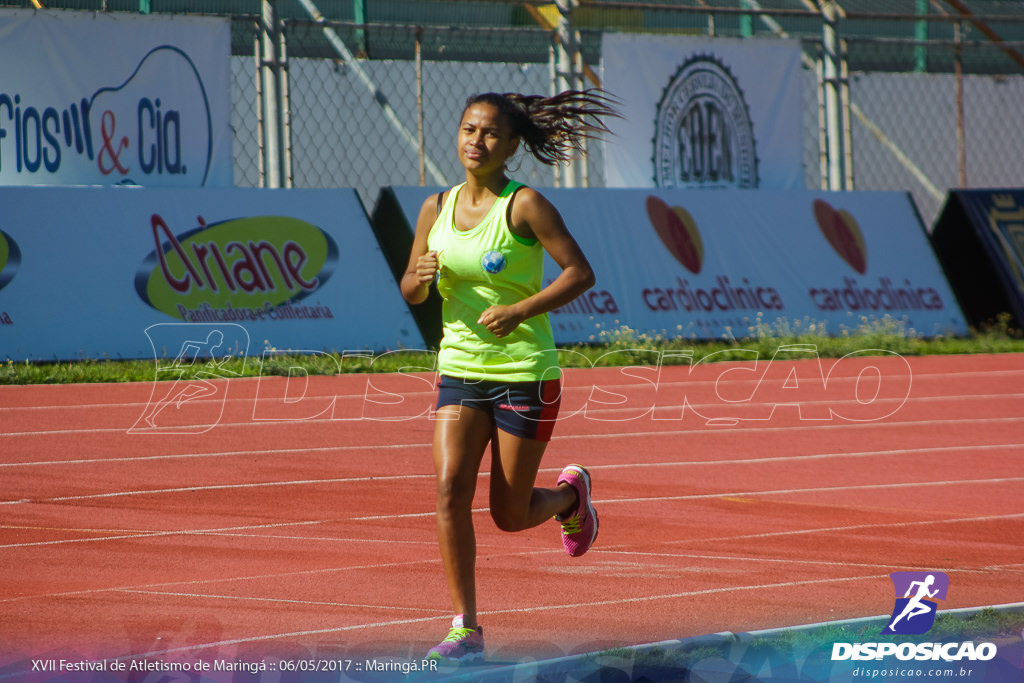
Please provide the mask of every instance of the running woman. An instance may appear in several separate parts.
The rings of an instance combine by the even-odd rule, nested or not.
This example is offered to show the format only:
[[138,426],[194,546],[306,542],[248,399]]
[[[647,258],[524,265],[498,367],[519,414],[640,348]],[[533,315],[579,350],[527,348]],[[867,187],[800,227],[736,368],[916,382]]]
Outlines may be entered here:
[[[557,415],[561,390],[559,366],[548,312],[569,303],[596,283],[592,268],[555,207],[540,193],[508,178],[506,165],[521,146],[546,165],[561,164],[582,149],[582,139],[607,131],[599,117],[615,114],[610,100],[598,91],[569,91],[550,97],[489,93],[470,97],[463,111],[457,137],[458,157],[465,170],[465,182],[425,201],[420,211],[409,262],[401,283],[402,296],[413,305],[424,302],[434,281],[443,299],[443,335],[438,356],[439,382],[433,449],[437,488],[436,509],[439,545],[455,616],[448,636],[428,653],[429,658],[466,662],[484,657],[483,631],[477,620],[475,575],[476,545],[471,509],[481,462],[489,444],[491,449],[490,512],[497,527],[510,533],[531,528],[553,517],[560,523],[564,550],[574,558],[586,553],[598,534],[598,517],[592,504],[590,474],[578,464],[566,467],[551,487],[535,487],[536,476]],[[554,280],[542,287],[542,271],[545,251],[562,270]]]

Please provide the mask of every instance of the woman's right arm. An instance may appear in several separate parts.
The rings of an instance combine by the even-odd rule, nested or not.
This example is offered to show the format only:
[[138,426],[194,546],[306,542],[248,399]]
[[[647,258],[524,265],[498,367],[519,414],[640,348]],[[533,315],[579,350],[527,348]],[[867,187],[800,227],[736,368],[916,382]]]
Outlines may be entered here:
[[402,278],[400,287],[403,298],[410,304],[419,304],[426,300],[430,286],[438,269],[437,253],[428,251],[428,239],[430,231],[437,217],[437,195],[430,195],[421,207],[417,221],[414,240],[406,270]]

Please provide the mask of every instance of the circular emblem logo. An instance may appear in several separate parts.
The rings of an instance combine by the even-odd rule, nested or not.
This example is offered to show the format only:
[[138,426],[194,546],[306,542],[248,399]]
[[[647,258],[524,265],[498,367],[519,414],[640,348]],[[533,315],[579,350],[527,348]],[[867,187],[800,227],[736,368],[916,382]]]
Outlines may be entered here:
[[492,274],[500,273],[505,268],[507,263],[504,255],[498,251],[487,251],[482,257],[481,264],[485,271]]
[[712,56],[697,55],[687,60],[678,70],[665,89],[657,109],[654,140],[654,179],[657,186],[671,188],[724,188],[743,189],[756,188],[758,184],[756,148],[748,106],[735,79],[727,68]]

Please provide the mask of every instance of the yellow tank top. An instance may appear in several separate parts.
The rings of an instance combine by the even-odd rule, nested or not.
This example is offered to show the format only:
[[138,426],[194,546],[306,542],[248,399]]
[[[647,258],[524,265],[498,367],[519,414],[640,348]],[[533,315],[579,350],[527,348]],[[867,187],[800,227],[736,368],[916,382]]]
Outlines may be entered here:
[[527,240],[513,234],[508,227],[508,208],[514,194],[522,185],[514,181],[507,185],[482,221],[470,230],[460,230],[455,226],[454,215],[457,196],[466,183],[455,186],[449,193],[428,237],[428,249],[439,253],[438,289],[443,298],[443,331],[438,360],[440,374],[469,379],[514,382],[537,381],[556,378],[561,375],[548,314],[527,319],[505,338],[496,337],[477,321],[484,310],[493,305],[510,305],[541,291],[542,284],[544,249],[537,240]]

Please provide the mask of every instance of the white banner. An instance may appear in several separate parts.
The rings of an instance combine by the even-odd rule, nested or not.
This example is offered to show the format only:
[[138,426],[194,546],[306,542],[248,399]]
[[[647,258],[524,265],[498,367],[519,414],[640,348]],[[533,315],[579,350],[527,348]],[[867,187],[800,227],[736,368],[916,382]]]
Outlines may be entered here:
[[98,185],[131,184],[167,187],[229,187],[233,185],[233,138],[231,128],[230,22],[225,18],[149,16],[66,11],[0,10],[0,185]]
[[116,188],[0,188],[0,359],[144,358],[178,354],[178,342],[219,331],[236,351],[256,355],[272,350],[342,351],[423,348],[423,340],[376,241],[355,190],[164,189]]
[[[557,343],[597,342],[642,335],[700,339],[742,338],[787,325],[808,328],[812,323],[827,334],[838,335],[887,316],[915,333],[928,336],[967,333],[966,323],[909,197],[905,193],[717,190],[543,189],[544,194],[556,205],[597,273],[597,285],[579,299],[550,314]],[[411,225],[431,188],[394,188],[395,193]],[[544,276],[548,282],[560,271],[548,257]]]
[[605,143],[605,180],[608,187],[723,188],[732,189],[804,189],[802,99],[799,43],[795,41],[657,36],[605,33],[602,40],[603,87],[622,100],[622,118],[608,121],[612,134]]

